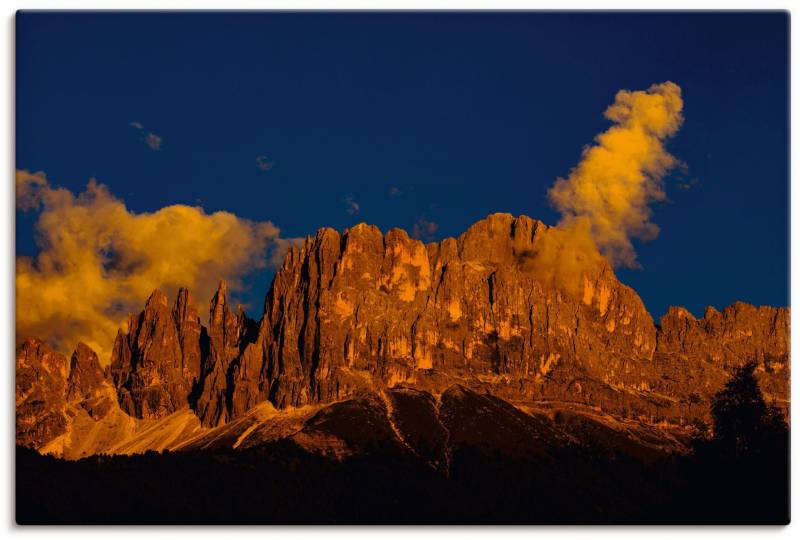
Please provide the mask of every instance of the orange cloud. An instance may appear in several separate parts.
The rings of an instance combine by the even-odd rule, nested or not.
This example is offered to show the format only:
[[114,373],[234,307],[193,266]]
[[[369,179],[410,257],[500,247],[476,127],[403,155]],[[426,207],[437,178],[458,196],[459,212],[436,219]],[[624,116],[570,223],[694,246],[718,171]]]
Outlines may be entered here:
[[[652,86],[646,91],[621,91],[617,93],[615,101],[605,112],[605,117],[616,124],[595,138],[595,144],[584,149],[581,161],[570,173],[566,179],[558,179],[548,193],[550,201],[563,216],[559,226],[566,229],[584,230],[589,234],[605,257],[615,266],[637,267],[636,254],[630,239],[650,240],[659,234],[659,227],[650,221],[652,214],[650,203],[664,199],[663,177],[679,162],[665,150],[663,142],[677,132],[683,122],[681,88],[670,81]],[[579,221],[584,223],[576,228]]]
[[253,222],[226,212],[205,213],[201,207],[172,205],[151,213],[133,213],[103,185],[91,180],[83,193],[76,196],[67,189],[51,187],[44,173],[20,170],[16,174],[17,205],[22,211],[42,207],[35,229],[40,253],[34,258],[18,256],[16,279],[16,336],[18,341],[33,335],[47,340],[63,351],[69,351],[81,340],[98,352],[103,363],[107,363],[115,334],[130,313],[140,310],[148,295],[157,287],[172,295],[179,286],[188,286],[202,306],[207,304],[219,278],[227,279],[232,290],[242,287],[240,279],[252,270],[268,266],[272,249],[283,250],[287,240],[279,239],[279,229],[269,222]]
[[604,262],[589,231],[590,223],[584,218],[579,218],[566,227],[555,227],[548,229],[547,234],[537,235],[533,248],[533,253],[521,260],[522,269],[536,276],[538,280],[550,286],[557,286],[575,296],[579,295],[585,274],[601,267]]

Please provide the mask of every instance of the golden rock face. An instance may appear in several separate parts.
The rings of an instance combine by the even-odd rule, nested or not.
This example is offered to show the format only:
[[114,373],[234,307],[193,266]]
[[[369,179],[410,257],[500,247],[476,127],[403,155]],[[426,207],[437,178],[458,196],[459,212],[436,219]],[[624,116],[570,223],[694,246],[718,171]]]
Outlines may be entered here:
[[27,340],[17,348],[16,361],[16,443],[22,445],[39,447],[66,432],[68,421],[66,414],[66,382],[68,366],[66,357],[54,351],[46,344],[37,339],[32,338]]
[[[439,393],[454,383],[482,389],[515,401],[567,400],[590,404],[618,414],[686,421],[698,412],[687,396],[697,394],[707,399],[730,376],[726,370],[752,359],[769,359],[778,367],[788,359],[788,310],[781,308],[728,308],[723,319],[739,312],[740,325],[758,327],[753,337],[738,339],[733,359],[728,338],[718,338],[707,331],[683,334],[664,321],[658,330],[635,291],[620,283],[604,259],[585,258],[579,281],[566,283],[534,264],[541,245],[550,245],[560,232],[526,216],[495,214],[473,225],[462,236],[424,245],[396,228],[383,236],[375,227],[359,225],[341,234],[327,228],[289,253],[274,282],[259,336],[251,351],[263,351],[263,358],[248,357],[251,373],[261,367],[265,377],[256,399],[270,399],[278,408],[338,400],[361,392],[365,382],[353,372],[369,375],[373,385],[418,387]],[[763,370],[764,383],[786,397],[787,372]],[[712,351],[726,349],[729,360],[716,362]],[[698,351],[687,362],[685,349]]]
[[[731,370],[749,360],[758,361],[761,389],[780,405],[788,405],[788,309],[735,304],[721,312],[711,309],[699,321],[682,308],[671,308],[657,328],[636,292],[619,282],[610,266],[600,256],[570,253],[562,232],[525,216],[494,214],[474,224],[461,237],[425,244],[396,228],[383,235],[376,227],[362,224],[340,233],[327,227],[288,252],[269,292],[260,323],[230,309],[224,282],[212,300],[209,328],[202,327],[188,292],[182,289],[170,309],[165,295],[155,292],[143,310],[118,337],[111,366],[100,382],[114,389],[118,402],[111,405],[139,421],[158,421],[191,408],[204,429],[236,424],[269,401],[278,410],[320,406],[358,396],[407,388],[439,396],[455,386],[499,397],[526,408],[567,402],[622,418],[653,424],[687,425],[694,419],[707,417],[709,399],[729,378]],[[17,352],[18,442],[21,424],[25,440],[38,448],[68,428],[58,417],[68,404],[66,358],[63,371],[48,369],[48,352],[25,343]],[[39,384],[47,390],[48,415],[25,406],[24,395]],[[94,381],[98,375],[90,369],[80,379]],[[543,268],[541,256],[555,265]]]

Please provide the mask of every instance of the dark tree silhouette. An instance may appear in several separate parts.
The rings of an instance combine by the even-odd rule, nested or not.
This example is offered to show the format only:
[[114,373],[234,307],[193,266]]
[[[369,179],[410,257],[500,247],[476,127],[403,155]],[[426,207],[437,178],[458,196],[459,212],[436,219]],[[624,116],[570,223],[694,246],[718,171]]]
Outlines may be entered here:
[[715,397],[712,406],[714,441],[717,451],[742,458],[761,454],[766,451],[771,451],[788,429],[781,413],[776,407],[767,405],[758,386],[754,372],[757,364],[749,362],[737,371],[735,375]]
[[765,403],[755,375],[756,363],[750,362],[737,370],[729,382],[714,397],[711,409],[713,424],[712,437],[698,437],[694,442],[694,454],[688,461],[685,474],[688,482],[684,499],[688,520],[703,523],[728,523],[781,524],[789,522],[789,468],[788,427],[779,408]]

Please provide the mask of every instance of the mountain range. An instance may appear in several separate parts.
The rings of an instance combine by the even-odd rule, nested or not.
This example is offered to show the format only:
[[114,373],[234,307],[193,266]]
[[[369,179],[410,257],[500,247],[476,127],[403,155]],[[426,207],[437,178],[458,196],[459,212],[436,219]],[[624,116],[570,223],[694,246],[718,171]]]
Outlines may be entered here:
[[636,292],[619,281],[605,259],[583,261],[579,273],[542,268],[533,263],[559,230],[527,217],[493,213],[456,238],[426,244],[395,228],[384,234],[376,227],[361,223],[341,233],[326,227],[287,253],[267,295],[262,316],[254,320],[229,303],[226,283],[222,281],[211,302],[207,327],[189,290],[182,287],[172,301],[156,289],[140,313],[130,315],[126,331],[119,331],[106,367],[89,347],[80,343],[69,359],[33,336],[17,346],[16,367],[17,444],[70,460],[98,454],[131,454],[154,450],[246,449],[286,440],[309,452],[339,461],[364,451],[375,441],[388,442],[445,474],[454,448],[465,445],[493,448],[510,455],[548,455],[565,446],[587,444],[649,460],[665,454],[686,452],[691,439],[710,422],[710,401],[741,365],[754,361],[759,386],[767,401],[786,411],[789,403],[788,308],[734,304],[721,311],[709,307],[700,320],[681,307],[670,308],[656,325]]

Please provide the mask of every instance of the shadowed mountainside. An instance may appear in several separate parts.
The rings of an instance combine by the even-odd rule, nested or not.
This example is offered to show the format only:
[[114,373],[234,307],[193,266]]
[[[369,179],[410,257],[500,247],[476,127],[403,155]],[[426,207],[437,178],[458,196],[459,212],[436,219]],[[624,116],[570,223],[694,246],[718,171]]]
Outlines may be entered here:
[[[670,455],[632,441],[620,445],[620,432],[598,423],[563,418],[553,422],[543,415],[523,413],[500,399],[455,386],[436,399],[413,389],[393,389],[385,396],[364,396],[300,415],[306,417],[270,442],[243,445],[240,429],[228,434],[236,443],[213,447],[214,439],[201,439],[179,452],[147,453],[130,456],[94,456],[75,461],[60,460],[17,447],[17,522],[24,524],[282,524],[399,524],[704,523],[747,523],[782,524],[788,522],[788,432],[779,412],[765,405],[749,366],[740,370],[714,398],[714,438],[698,437],[693,442],[694,454]],[[274,422],[260,424],[255,428],[276,427]]]

